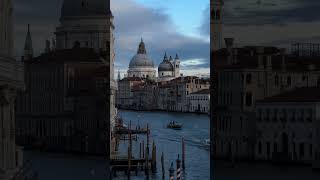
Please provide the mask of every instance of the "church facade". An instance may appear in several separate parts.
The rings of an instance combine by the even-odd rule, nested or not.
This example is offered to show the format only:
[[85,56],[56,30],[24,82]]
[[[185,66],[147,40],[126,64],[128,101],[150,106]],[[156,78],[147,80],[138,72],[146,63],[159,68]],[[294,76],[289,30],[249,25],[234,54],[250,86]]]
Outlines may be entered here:
[[156,76],[156,71],[154,65],[154,63],[151,58],[147,55],[145,44],[141,38],[141,41],[138,48],[137,53],[138,54],[134,55],[130,62],[129,67],[128,73],[128,77],[137,77],[141,78],[154,79]]
[[166,52],[162,62],[159,64],[158,69],[158,75],[157,77],[157,72],[153,61],[147,54],[147,52],[145,44],[141,38],[141,40],[136,55],[134,55],[129,64],[128,75],[129,78],[134,78],[151,79],[157,81],[167,81],[171,80],[180,76],[180,62],[181,62],[179,57],[177,53],[174,61],[171,55],[168,59]]

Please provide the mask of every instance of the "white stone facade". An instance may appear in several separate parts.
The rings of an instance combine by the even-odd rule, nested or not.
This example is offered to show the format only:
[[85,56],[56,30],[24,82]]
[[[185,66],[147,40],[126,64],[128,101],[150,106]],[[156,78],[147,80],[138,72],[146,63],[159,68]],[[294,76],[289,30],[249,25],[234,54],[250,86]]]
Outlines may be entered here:
[[190,107],[189,110],[190,112],[205,113],[209,113],[210,111],[210,93],[209,89],[204,89],[206,90],[201,90],[197,92],[191,93],[188,98],[190,103]]

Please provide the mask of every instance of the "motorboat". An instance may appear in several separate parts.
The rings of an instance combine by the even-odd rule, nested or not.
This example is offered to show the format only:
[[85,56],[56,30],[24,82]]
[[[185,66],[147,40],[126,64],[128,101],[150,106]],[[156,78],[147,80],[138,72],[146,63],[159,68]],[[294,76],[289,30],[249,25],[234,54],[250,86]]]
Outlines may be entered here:
[[206,139],[205,138],[204,143],[205,146],[209,146],[210,148],[210,139]]
[[180,123],[174,122],[176,121],[171,121],[167,126],[167,128],[179,130],[182,128],[182,124]]

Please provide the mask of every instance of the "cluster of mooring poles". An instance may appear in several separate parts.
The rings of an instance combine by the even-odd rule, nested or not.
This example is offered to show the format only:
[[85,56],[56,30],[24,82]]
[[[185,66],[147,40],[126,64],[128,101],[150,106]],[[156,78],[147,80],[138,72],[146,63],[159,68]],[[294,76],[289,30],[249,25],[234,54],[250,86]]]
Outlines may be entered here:
[[122,159],[120,158],[115,158],[111,160],[111,167],[112,165],[111,171],[114,177],[116,177],[118,171],[123,171],[127,175],[128,179],[131,179],[131,172],[134,171],[136,175],[138,175],[138,171],[144,171],[148,179],[149,179],[149,174],[151,170],[152,173],[156,173],[156,154],[157,156],[156,149],[156,145],[154,141],[153,140],[151,154],[150,154],[149,146],[150,144],[150,139],[149,137],[150,131],[148,123],[147,126],[145,133],[146,131],[147,137],[146,147],[144,141],[140,142],[139,151],[139,158],[135,158],[133,155],[133,146],[132,142],[133,138],[133,134],[137,134],[137,128],[136,131],[131,129],[131,122],[130,122],[128,130],[128,139],[129,141],[127,153],[127,158]]
[[[182,160],[180,160],[180,154],[178,154],[178,158],[176,160],[176,170],[174,168],[174,164],[175,163],[171,162],[171,165],[169,169],[169,178],[170,180],[174,180],[175,172],[176,172],[176,180],[182,180],[182,173],[185,172],[185,145],[184,138],[182,138]],[[164,167],[162,167],[163,177],[162,175],[163,180],[164,180]],[[162,159],[164,158],[161,158],[162,162],[163,161]]]

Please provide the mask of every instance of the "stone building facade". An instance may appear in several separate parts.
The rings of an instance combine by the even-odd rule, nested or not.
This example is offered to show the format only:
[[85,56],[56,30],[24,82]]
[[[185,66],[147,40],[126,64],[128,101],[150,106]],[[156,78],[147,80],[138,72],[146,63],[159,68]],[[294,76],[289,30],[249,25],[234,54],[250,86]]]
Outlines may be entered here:
[[[108,155],[110,151],[110,136],[116,113],[115,104],[115,94],[117,87],[113,76],[114,56],[113,17],[110,10],[105,1],[100,0],[92,1],[81,1],[65,0],[63,4],[60,21],[62,25],[57,29],[56,36],[56,47],[54,40],[51,47],[47,40],[46,51],[38,57],[34,57],[28,52],[32,52],[32,42],[30,37],[30,30],[28,30],[26,41],[24,58],[26,90],[19,95],[17,101],[17,142],[31,148],[39,148],[52,151],[72,151],[95,154]],[[107,117],[108,113],[111,117]]]
[[255,159],[264,160],[272,160],[279,159],[277,160],[298,162],[312,164],[315,160],[319,160],[319,130],[320,126],[319,117],[319,99],[320,95],[318,87],[303,88],[299,88],[257,101],[256,106],[256,134],[257,140],[255,150]]
[[148,56],[145,44],[142,39],[141,39],[136,55],[133,56],[129,64],[128,75],[128,77],[136,77],[150,79],[155,79],[156,77],[156,71],[155,69],[153,60]]
[[210,111],[210,93],[209,89],[204,89],[190,94],[189,98],[190,106],[189,110],[190,112],[205,113],[209,113]]
[[273,47],[254,47],[232,48],[232,39],[226,39],[227,48],[221,49],[214,54],[221,61],[219,65],[216,69],[217,76],[215,81],[217,86],[216,91],[217,100],[214,110],[216,114],[214,118],[215,122],[214,149],[214,158],[228,158],[233,157],[239,159],[254,159],[256,150],[256,125],[255,121],[256,101],[299,87],[315,87],[320,83],[317,59],[311,58],[298,58],[285,53],[284,49],[280,49]]
[[16,61],[13,57],[13,2],[10,0],[2,0],[0,3],[0,80],[1,78],[0,85],[0,180],[13,180],[24,179],[23,174],[19,173],[23,166],[23,155],[22,148],[16,145],[15,138],[16,138],[15,129],[16,125],[15,124],[16,117],[15,116],[15,103],[16,97],[18,92],[23,89],[23,68],[22,64]]
[[117,106],[129,109],[144,110],[164,110],[168,111],[189,112],[190,110],[190,101],[189,97],[192,93],[200,91],[204,89],[209,89],[210,85],[208,80],[202,79],[192,76],[187,76],[185,77],[180,77],[173,79],[169,81],[162,81],[158,82],[150,80],[142,79],[125,78],[117,83],[119,84],[117,102]]

